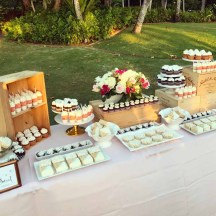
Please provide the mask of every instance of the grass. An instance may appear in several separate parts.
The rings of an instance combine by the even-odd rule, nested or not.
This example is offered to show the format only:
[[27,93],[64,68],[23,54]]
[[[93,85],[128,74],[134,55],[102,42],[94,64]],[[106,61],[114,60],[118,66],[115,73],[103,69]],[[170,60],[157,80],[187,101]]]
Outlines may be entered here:
[[[53,46],[26,44],[20,44],[13,42],[9,42],[3,39],[0,40],[0,75],[12,73],[25,70],[33,70],[44,71],[45,75],[49,104],[53,98],[63,98],[65,97],[78,98],[81,103],[88,103],[89,100],[99,99],[101,97],[98,94],[91,92],[93,82],[95,77],[104,73],[116,67],[121,68],[129,68],[143,72],[147,75],[151,82],[151,88],[145,93],[150,94],[157,88],[156,81],[156,77],[161,66],[165,64],[173,64],[186,65],[188,63],[181,60],[182,51],[189,48],[196,49],[194,48],[210,50],[216,56],[216,23],[204,23],[200,24],[190,23],[180,23],[176,24],[170,23],[164,24],[146,24],[143,28],[142,34],[138,35],[131,34],[131,28],[127,29],[118,35],[112,38],[95,44],[91,46],[85,47]],[[174,60],[170,58],[170,55],[177,55],[178,59]],[[51,119],[51,123],[54,123],[53,118],[54,115],[50,111]]]

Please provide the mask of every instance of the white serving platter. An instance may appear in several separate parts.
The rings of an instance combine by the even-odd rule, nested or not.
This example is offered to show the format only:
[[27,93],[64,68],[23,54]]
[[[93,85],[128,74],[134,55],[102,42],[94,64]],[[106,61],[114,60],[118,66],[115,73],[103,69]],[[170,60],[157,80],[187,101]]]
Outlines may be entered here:
[[186,86],[184,85],[186,84],[176,85],[165,85],[158,83],[157,82],[158,86],[166,88],[178,88]]
[[[132,152],[136,151],[150,147],[155,146],[160,144],[165,143],[182,138],[183,136],[172,130],[171,130],[164,125],[159,125],[161,126],[157,126],[145,129],[141,129],[135,132],[130,132],[118,135],[116,135],[116,136],[127,149]],[[164,127],[166,128],[166,132],[171,132],[174,136],[173,138],[169,139],[165,139],[161,141],[157,142],[153,142],[152,144],[146,145],[140,144],[142,145],[138,148],[132,148],[129,146],[127,144],[122,138],[126,135],[126,136],[129,135],[135,136],[133,135],[140,133],[144,133],[151,130],[155,130],[157,128],[161,128],[159,127]]]
[[163,77],[176,78],[181,76],[182,74],[183,73],[177,74],[171,74],[169,75],[161,72],[160,75]]
[[[98,162],[94,162],[94,163],[88,165],[84,165],[80,167],[75,169],[70,169],[69,167],[69,169],[65,171],[60,173],[56,173],[50,176],[44,177],[41,176],[39,169],[39,163],[40,163],[39,161],[35,162],[34,161],[34,166],[36,173],[37,177],[39,181],[51,178],[57,176],[62,175],[62,174],[71,172],[81,169],[94,165],[95,165],[105,162],[109,161],[111,159],[100,147],[100,149],[104,156],[104,160]],[[55,170],[54,167],[53,170]],[[65,163],[67,163],[66,161]]]
[[88,144],[84,146],[80,146],[76,148],[67,150],[64,150],[64,146],[65,147],[68,145],[75,145],[81,142],[82,142],[82,141],[69,144],[63,146],[59,146],[57,147],[44,150],[42,151],[47,151],[51,149],[55,150],[53,149],[57,148],[62,148],[62,150],[60,152],[51,154],[52,155],[47,155],[39,157],[37,155],[38,152],[35,153],[35,156],[37,160],[40,160],[47,159],[54,156],[65,154],[72,152],[77,151],[88,148],[93,146],[93,143],[89,140],[82,140],[88,142]]

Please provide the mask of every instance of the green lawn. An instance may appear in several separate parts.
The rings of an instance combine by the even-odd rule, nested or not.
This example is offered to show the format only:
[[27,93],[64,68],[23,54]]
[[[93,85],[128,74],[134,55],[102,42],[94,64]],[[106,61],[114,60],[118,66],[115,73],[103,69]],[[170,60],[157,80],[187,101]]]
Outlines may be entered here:
[[[131,34],[131,27],[118,35],[108,40],[103,41],[87,47],[67,47],[24,44],[20,44],[5,41],[4,39],[0,40],[0,75],[12,73],[24,70],[36,70],[45,72],[47,91],[49,102],[50,103],[52,97],[59,98],[67,97],[78,98],[81,103],[86,103],[90,100],[101,98],[98,94],[91,92],[92,85],[95,77],[104,73],[116,67],[121,68],[130,68],[135,70],[144,72],[149,78],[151,82],[151,88],[145,93],[150,94],[157,88],[156,81],[156,76],[161,66],[165,64],[174,64],[185,65],[189,63],[180,60],[183,49],[193,48],[204,49],[212,51],[216,56],[216,23],[204,23],[200,24],[190,23],[181,23],[175,24],[167,23],[165,24],[146,24],[143,29],[143,33],[139,35]],[[178,60],[172,60],[169,55],[178,55]],[[51,121],[54,115],[51,112]]]

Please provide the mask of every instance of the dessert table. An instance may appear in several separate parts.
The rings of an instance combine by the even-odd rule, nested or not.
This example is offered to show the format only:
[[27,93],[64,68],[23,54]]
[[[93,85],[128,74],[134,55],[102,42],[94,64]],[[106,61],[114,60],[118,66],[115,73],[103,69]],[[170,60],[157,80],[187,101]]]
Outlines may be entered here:
[[52,215],[64,216],[68,215],[81,216],[85,215],[92,216],[141,216],[145,215],[150,216],[211,216],[216,215],[216,145],[215,141],[216,137],[216,132],[211,132],[205,135],[195,136],[191,135],[181,130],[179,131],[185,138],[168,143],[135,152],[129,152],[115,137],[113,140],[113,145],[104,151],[111,157],[110,161],[38,182],[32,163],[36,160],[34,154],[39,150],[71,143],[81,140],[90,139],[86,134],[75,137],[65,136],[65,126],[57,125],[51,127],[52,136],[44,140],[39,144],[29,150],[24,159],[19,162],[20,173],[23,185],[22,187],[0,195],[0,216],[54,216]]

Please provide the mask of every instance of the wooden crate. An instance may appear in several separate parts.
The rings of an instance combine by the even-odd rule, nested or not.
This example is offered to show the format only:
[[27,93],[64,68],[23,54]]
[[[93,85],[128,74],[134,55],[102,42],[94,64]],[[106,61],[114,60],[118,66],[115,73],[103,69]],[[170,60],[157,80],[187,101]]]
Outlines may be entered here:
[[186,85],[192,85],[196,86],[197,90],[197,95],[205,95],[209,93],[216,93],[216,73],[214,72],[206,73],[202,74],[194,73],[192,67],[186,67],[183,69],[183,73],[186,79]]
[[200,96],[194,96],[190,98],[183,99],[179,99],[175,97],[174,92],[173,90],[173,93],[167,93],[170,92],[169,90],[165,88],[166,89],[158,89],[155,91],[155,95],[158,96],[160,102],[166,107],[177,107],[177,106],[181,107],[181,108],[186,110],[192,114],[196,113],[200,111]]
[[90,103],[93,107],[94,113],[97,120],[102,119],[116,124],[121,128],[123,128],[134,125],[151,121],[155,121],[160,122],[160,118],[158,115],[159,111],[164,108],[163,107],[160,103],[156,103],[147,105],[134,106],[134,107],[127,110],[122,110],[109,112],[105,112],[97,106],[103,102],[101,100],[97,100],[95,101],[90,101]]
[[211,93],[209,94],[204,95],[201,97],[200,106],[200,111],[205,111],[213,109],[216,109],[216,93]]
[[[44,72],[28,71],[24,71],[22,72],[16,73],[3,76],[0,76],[0,136],[7,136],[14,139],[17,132],[22,131],[34,125],[38,126],[40,128],[44,127],[48,129],[50,135],[50,126],[48,109],[46,91],[44,77]],[[9,102],[8,97],[10,93],[16,93],[21,90],[24,89],[34,90],[35,88],[41,92],[43,96],[42,99],[43,103],[35,107],[26,110],[21,112],[14,116],[11,115]]]

